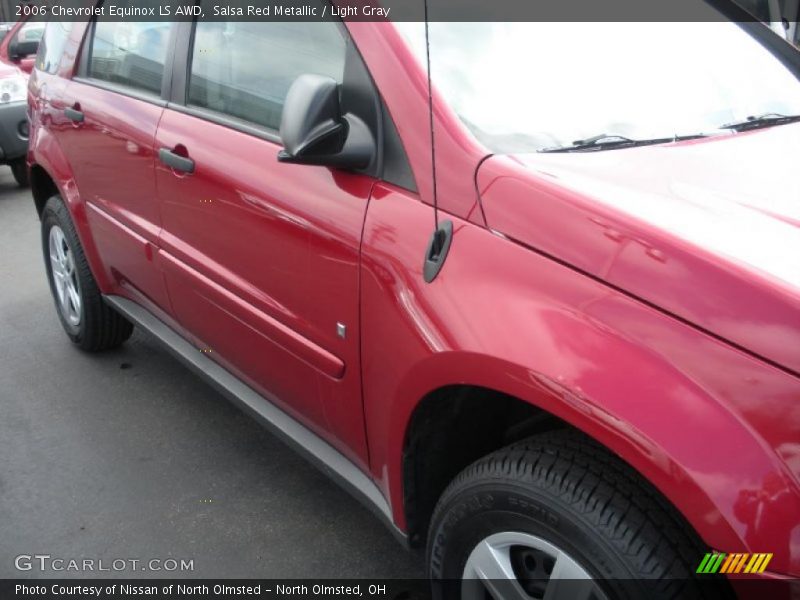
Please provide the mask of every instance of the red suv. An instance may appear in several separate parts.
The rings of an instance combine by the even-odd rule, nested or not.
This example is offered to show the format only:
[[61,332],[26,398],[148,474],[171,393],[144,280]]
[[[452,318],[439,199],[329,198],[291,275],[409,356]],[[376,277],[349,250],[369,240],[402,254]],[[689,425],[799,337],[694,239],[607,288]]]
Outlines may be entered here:
[[94,352],[118,346],[139,326],[362,499],[410,547],[427,547],[428,572],[444,596],[469,598],[612,597],[695,598],[707,592],[704,582],[728,591],[737,573],[765,579],[800,575],[800,123],[800,71],[795,50],[761,26],[726,23],[430,23],[368,22],[100,22],[48,25],[30,84],[30,175],[48,276],[61,324],[78,348]]

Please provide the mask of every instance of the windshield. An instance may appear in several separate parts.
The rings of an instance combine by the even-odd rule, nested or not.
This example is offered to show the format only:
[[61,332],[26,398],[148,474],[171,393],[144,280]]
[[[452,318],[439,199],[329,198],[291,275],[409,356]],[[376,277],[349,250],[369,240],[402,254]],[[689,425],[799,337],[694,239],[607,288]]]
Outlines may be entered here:
[[[432,80],[435,86],[476,137],[494,152],[528,152],[570,145],[577,141],[604,134],[636,139],[670,138],[717,132],[722,125],[769,113],[800,115],[800,81],[735,23],[717,22],[691,23],[434,23],[429,25]],[[424,23],[404,23],[398,25],[424,65],[425,57]]]

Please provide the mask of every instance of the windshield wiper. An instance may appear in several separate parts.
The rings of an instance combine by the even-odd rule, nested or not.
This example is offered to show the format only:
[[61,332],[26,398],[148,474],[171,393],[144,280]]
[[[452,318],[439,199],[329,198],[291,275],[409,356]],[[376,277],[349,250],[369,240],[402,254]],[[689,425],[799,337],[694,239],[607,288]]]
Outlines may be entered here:
[[540,149],[539,152],[547,153],[566,152],[579,152],[596,151],[625,148],[668,143],[678,141],[703,138],[706,134],[697,134],[647,139],[632,139],[624,136],[613,134],[602,134],[588,138],[575,141],[570,145]]
[[748,116],[744,121],[733,122],[721,125],[719,129],[731,129],[737,131],[744,131],[766,127],[791,123],[800,121],[800,115],[784,115],[777,113],[765,113],[765,114],[754,116]]

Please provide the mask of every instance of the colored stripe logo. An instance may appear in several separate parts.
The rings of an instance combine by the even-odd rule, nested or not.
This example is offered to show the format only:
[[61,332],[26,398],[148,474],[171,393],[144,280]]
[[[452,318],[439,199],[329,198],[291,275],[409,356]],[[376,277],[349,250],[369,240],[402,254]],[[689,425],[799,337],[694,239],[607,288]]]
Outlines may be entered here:
[[727,574],[752,573],[763,573],[774,554],[770,553],[757,553],[753,554],[745,553],[707,553],[696,570],[697,574],[714,574],[718,573]]

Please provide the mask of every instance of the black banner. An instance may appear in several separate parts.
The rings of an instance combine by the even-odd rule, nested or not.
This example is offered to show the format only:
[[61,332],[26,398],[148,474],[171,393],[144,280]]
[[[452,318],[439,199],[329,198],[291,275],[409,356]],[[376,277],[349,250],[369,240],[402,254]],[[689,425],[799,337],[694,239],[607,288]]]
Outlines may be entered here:
[[188,21],[194,20],[227,21],[304,21],[327,20],[364,21],[423,21],[427,12],[429,21],[454,22],[705,22],[731,20],[743,22],[758,20],[731,0],[572,0],[568,2],[544,0],[426,0],[406,0],[101,0],[10,0],[11,19],[28,18],[41,21],[84,21],[94,18],[115,21]]
[[[360,579],[290,580],[268,579],[259,580],[161,579],[0,579],[0,599],[7,600],[33,599],[38,600],[171,600],[184,598],[194,600],[265,599],[280,598],[326,600],[350,598],[392,600],[427,600],[435,596],[434,590],[447,589],[458,594],[463,582],[459,581],[436,582],[433,586],[429,580],[410,580]],[[732,596],[744,600],[797,600],[800,596],[800,580],[744,577],[728,580]],[[657,591],[669,586],[678,591],[688,584],[687,580],[633,580],[598,583],[600,587],[623,590],[624,597],[648,599]],[[708,598],[728,597],[723,577],[710,576],[706,579],[693,580],[689,588],[695,591],[702,590]],[[569,580],[559,582],[559,593],[564,593],[564,598],[577,597],[585,587],[586,581]],[[519,585],[508,580],[484,582],[502,597],[518,597],[508,586]],[[575,594],[569,593],[572,586]]]
[[168,600],[183,598],[194,600],[261,599],[277,598],[339,600],[350,598],[397,600],[426,600],[431,597],[429,581],[423,580],[249,580],[173,580],[159,579],[145,580],[79,579],[15,580],[0,580],[0,597],[4,600],[16,599],[43,600],[125,600],[133,598],[137,600]]

